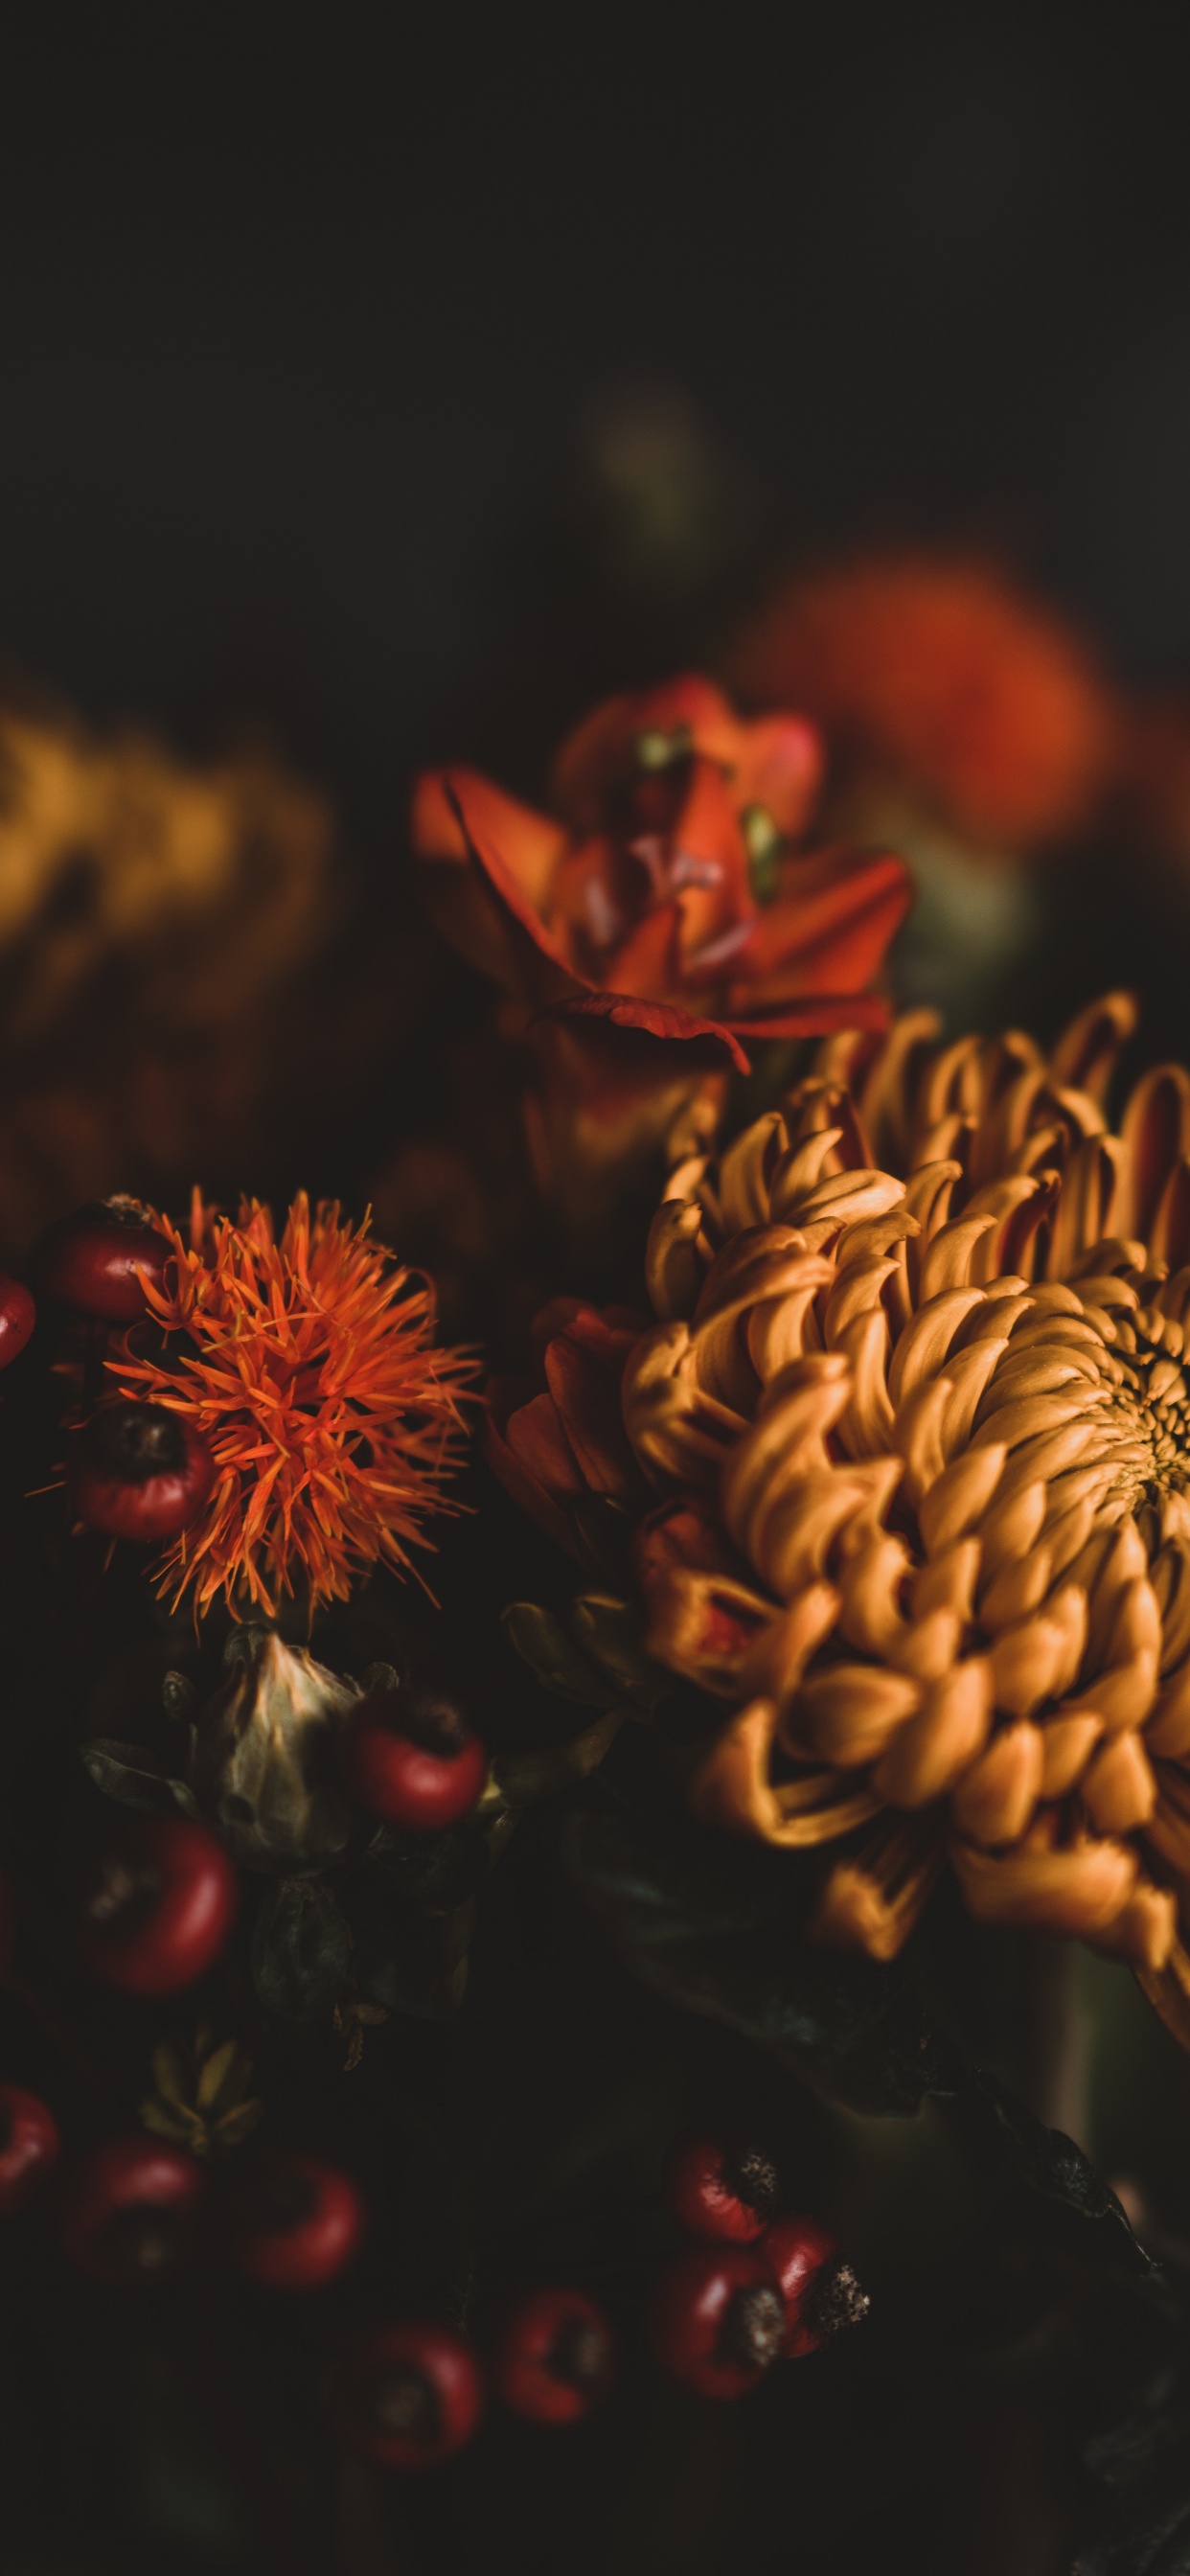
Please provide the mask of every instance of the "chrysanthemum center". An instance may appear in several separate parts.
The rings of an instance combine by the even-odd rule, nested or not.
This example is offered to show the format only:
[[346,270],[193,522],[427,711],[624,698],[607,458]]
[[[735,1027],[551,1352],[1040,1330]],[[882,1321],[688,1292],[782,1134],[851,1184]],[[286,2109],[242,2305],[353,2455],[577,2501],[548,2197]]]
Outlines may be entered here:
[[1112,1490],[1125,1493],[1134,1509],[1160,1502],[1167,1494],[1184,1492],[1190,1485],[1190,1395],[1184,1368],[1172,1355],[1162,1329],[1164,1319],[1149,1309],[1128,1324],[1117,1326],[1117,1344],[1134,1342],[1135,1349],[1118,1348],[1116,1381],[1104,1410],[1107,1423],[1115,1437],[1115,1461],[1118,1471]]

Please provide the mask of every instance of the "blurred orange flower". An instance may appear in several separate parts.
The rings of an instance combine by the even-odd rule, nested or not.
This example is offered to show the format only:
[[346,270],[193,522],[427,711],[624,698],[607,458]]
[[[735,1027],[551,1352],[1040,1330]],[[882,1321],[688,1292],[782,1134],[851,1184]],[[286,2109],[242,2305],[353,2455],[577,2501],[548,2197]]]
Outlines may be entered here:
[[745,695],[764,702],[776,695],[805,706],[847,753],[866,755],[927,794],[953,824],[983,840],[1019,848],[1055,840],[1086,822],[1109,780],[1118,748],[1121,714],[1083,639],[990,564],[904,554],[863,561],[790,582],[744,638],[734,659],[734,679]]

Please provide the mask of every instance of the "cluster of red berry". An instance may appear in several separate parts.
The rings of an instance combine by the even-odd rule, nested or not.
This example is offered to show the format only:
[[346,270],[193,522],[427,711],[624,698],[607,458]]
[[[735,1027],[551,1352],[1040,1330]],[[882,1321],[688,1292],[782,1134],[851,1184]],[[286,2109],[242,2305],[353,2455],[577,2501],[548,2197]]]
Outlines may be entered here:
[[[869,2302],[829,2233],[812,2218],[782,2212],[776,2166],[762,2149],[703,2135],[680,2141],[669,2160],[664,2193],[673,2216],[701,2242],[687,2249],[660,2276],[647,2311],[652,2353],[669,2373],[700,2396],[726,2400],[746,2393],[778,2360],[805,2357],[866,2314]],[[473,2350],[458,2336],[430,2322],[408,2320],[370,2332],[345,2354],[335,2380],[335,2413],[342,2437],[376,2461],[401,2469],[433,2465],[464,2447],[481,2418],[485,2380]],[[618,2356],[614,2329],[600,2305],[574,2286],[548,2286],[522,2296],[508,2313],[493,2352],[489,2381],[508,2410],[544,2426],[570,2424],[591,2413],[612,2388]]]
[[814,2218],[782,2211],[779,2173],[771,2156],[757,2144],[701,2134],[679,2143],[671,2156],[666,2179],[667,2204],[681,2225],[699,2241],[677,2258],[658,2284],[652,2308],[652,2341],[657,2356],[681,2382],[709,2398],[731,2399],[754,2387],[777,2360],[804,2357],[866,2314],[870,2302],[831,2236]]

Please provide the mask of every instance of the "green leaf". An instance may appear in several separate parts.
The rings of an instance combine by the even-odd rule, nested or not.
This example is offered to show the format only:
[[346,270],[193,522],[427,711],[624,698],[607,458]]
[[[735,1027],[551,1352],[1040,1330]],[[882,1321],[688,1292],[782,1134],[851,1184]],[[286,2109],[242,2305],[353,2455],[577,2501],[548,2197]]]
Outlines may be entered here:
[[253,1933],[251,1963],[253,1983],[260,2005],[282,2018],[302,2023],[331,2010],[346,1974],[352,1946],[350,1929],[332,1889],[322,1879],[285,1879],[268,1888],[260,1904]]
[[152,2074],[160,2094],[175,2107],[189,2110],[190,2106],[185,2065],[178,2049],[168,2040],[160,2043],[152,2052],[151,2061]]
[[225,2112],[214,2124],[213,2140],[220,2148],[229,2148],[241,2142],[255,2130],[264,2114],[264,2104],[254,2097]]
[[177,2107],[152,2097],[140,2105],[141,2123],[155,2134],[202,2153],[206,2143],[206,2125],[198,2114],[184,2107]]
[[569,1819],[565,1848],[573,1879],[627,1963],[652,1991],[668,2002],[727,2024],[753,2040],[829,2096],[862,2112],[912,2113],[928,2091],[953,2081],[953,2054],[932,2025],[905,1976],[862,1957],[814,1947],[799,1934],[795,1911],[799,1877],[786,1856],[735,1843],[690,1825],[647,1826],[634,1818],[581,1810]]
[[547,1747],[536,1751],[511,1753],[498,1757],[492,1765],[492,1781],[509,1807],[524,1806],[573,1788],[599,1766],[629,1714],[622,1705],[606,1712],[596,1723],[562,1745]]
[[438,1832],[417,1834],[394,1826],[381,1827],[369,1842],[367,1855],[375,1881],[382,1885],[386,1895],[427,1912],[443,1912],[473,1896],[489,1867],[491,1830],[486,1817],[473,1813]]
[[605,1710],[617,1692],[576,1647],[559,1621],[548,1610],[534,1603],[518,1602],[507,1605],[501,1621],[510,1643],[547,1690],[591,1708]]
[[222,2091],[226,2079],[233,2074],[239,2053],[237,2041],[233,2037],[220,2045],[203,2063],[196,2086],[196,2105],[200,2111],[209,2112],[215,2105]]
[[121,1804],[142,1811],[168,1812],[174,1803],[173,1789],[161,1762],[144,1747],[112,1739],[96,1738],[80,1746],[81,1759],[90,1779],[101,1792]]
[[614,1596],[587,1594],[575,1602],[572,1625],[580,1647],[610,1679],[617,1690],[646,1712],[651,1711],[672,1686],[672,1676],[650,1660],[641,1645],[639,1617],[630,1604]]
[[948,2096],[953,2124],[979,2157],[1054,2206],[1056,2223],[1086,2222],[1062,2242],[1117,2275],[1146,2281],[1153,2268],[1114,2194],[1076,2143],[1047,2127],[991,2075],[971,2067],[926,2011],[906,1968],[810,1944],[798,1922],[812,1878],[785,1855],[709,1833],[689,1823],[659,1824],[585,1809],[569,1817],[564,1846],[572,1878],[629,1967],[664,2002],[728,2025],[763,2048],[822,2093],[861,2114],[913,2114],[928,2094]]
[[164,1675],[162,1685],[162,1703],[165,1715],[179,1724],[188,1723],[196,1717],[201,1703],[200,1694],[192,1681],[180,1672],[172,1670]]
[[360,1951],[356,1970],[370,1997],[393,2011],[431,2021],[449,2018],[461,2002],[466,1983],[469,1945],[474,1931],[476,1908],[471,1899],[445,1913],[422,1917],[408,1911],[389,1920],[382,1942],[374,1936]]
[[1148,2274],[1157,2268],[1136,2238],[1119,2199],[1077,2143],[1059,2131],[1049,2129],[1025,2103],[1008,2091],[992,2073],[970,2068],[960,2098],[960,2119],[974,2138],[981,2133],[1031,2189],[1082,2218],[1101,2223],[1105,2245],[1131,2272]]

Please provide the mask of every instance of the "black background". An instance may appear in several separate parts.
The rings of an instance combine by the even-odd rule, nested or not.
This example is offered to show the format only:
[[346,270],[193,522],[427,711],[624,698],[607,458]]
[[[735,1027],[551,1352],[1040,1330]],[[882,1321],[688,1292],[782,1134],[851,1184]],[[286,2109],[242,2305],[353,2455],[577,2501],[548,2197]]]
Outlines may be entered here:
[[597,600],[587,558],[576,585],[565,530],[590,423],[610,397],[677,400],[744,505],[739,580],[782,555],[880,534],[990,540],[1084,616],[1120,669],[1165,676],[1190,662],[1190,253],[1176,19],[1048,11],[655,10],[63,9],[0,12],[0,641],[12,661],[97,715],[143,713],[199,747],[230,721],[262,719],[303,767],[329,780],[373,841],[395,844],[408,766],[418,756],[512,750],[517,708],[528,761],[587,693],[668,644]]

